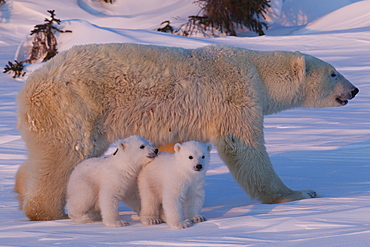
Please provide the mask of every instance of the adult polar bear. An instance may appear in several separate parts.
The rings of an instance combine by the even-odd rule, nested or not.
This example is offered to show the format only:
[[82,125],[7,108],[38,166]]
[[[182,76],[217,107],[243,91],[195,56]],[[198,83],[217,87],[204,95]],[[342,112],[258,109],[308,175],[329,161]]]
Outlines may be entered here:
[[64,218],[65,193],[67,180],[73,168],[84,159],[102,155],[112,142],[134,134],[142,136],[157,146],[192,140],[211,141],[241,187],[252,197],[266,203],[275,203],[313,197],[317,194],[312,191],[294,191],[286,187],[274,170],[264,145],[263,116],[294,107],[331,107],[344,105],[359,91],[329,64],[309,55],[289,52],[264,52],[221,46],[210,46],[192,50],[131,44],[94,44],[75,47],[59,54],[30,76],[18,98],[18,127],[28,149],[28,158],[17,173],[15,189],[22,209],[31,220],[48,220]]

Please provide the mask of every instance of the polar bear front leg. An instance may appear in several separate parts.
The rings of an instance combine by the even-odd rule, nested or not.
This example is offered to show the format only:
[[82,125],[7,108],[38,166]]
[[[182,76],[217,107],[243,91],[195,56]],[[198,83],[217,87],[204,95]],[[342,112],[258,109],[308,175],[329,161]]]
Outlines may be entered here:
[[103,224],[108,227],[120,227],[129,225],[128,221],[121,220],[120,221],[118,209],[119,201],[117,197],[108,191],[101,190],[99,196],[99,207],[100,207]]
[[219,143],[216,144],[220,157],[224,160],[235,179],[244,190],[253,198],[257,198],[263,203],[271,204],[274,203],[279,203],[303,199],[309,198],[313,198],[317,196],[316,192],[310,190],[300,191],[294,191],[288,188],[281,180],[275,171],[272,165],[263,142],[256,145],[247,144],[236,137],[231,137],[227,136],[220,139]]

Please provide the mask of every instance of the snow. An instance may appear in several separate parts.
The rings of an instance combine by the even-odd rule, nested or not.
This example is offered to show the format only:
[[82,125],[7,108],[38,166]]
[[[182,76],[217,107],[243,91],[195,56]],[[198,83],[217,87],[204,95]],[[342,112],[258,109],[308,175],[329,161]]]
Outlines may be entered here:
[[19,165],[26,159],[27,152],[16,126],[16,96],[28,75],[42,64],[27,66],[26,78],[14,79],[8,74],[0,73],[0,246],[105,246],[109,245],[126,246],[367,246],[370,238],[370,85],[369,81],[370,61],[369,57],[370,47],[370,0],[340,0],[311,1],[297,0],[273,0],[272,10],[267,13],[270,27],[265,36],[259,37],[252,33],[243,33],[244,37],[198,38],[181,37],[156,31],[162,21],[170,20],[173,25],[183,24],[189,15],[197,14],[199,8],[190,0],[132,0],[118,1],[113,5],[103,5],[92,0],[67,0],[63,1],[35,0],[20,1],[7,0],[7,4],[0,6],[0,67],[15,59],[18,48],[36,24],[40,24],[49,16],[46,10],[56,9],[56,17],[62,20],[60,28],[69,29],[74,32],[59,34],[59,51],[68,49],[74,45],[92,43],[126,42],[194,48],[212,44],[223,44],[259,50],[282,50],[299,51],[316,56],[331,63],[354,84],[360,89],[360,94],[345,107],[318,109],[294,109],[267,117],[265,121],[265,133],[267,149],[277,172],[285,183],[293,189],[313,189],[319,194],[318,198],[272,205],[266,205],[250,199],[235,182],[215,150],[212,151],[210,169],[207,175],[206,198],[203,213],[209,220],[184,230],[170,230],[166,224],[151,226],[141,225],[137,216],[125,205],[120,206],[121,217],[129,221],[131,226],[119,228],[105,228],[101,222],[79,225],[69,220],[31,222],[18,208],[18,203],[13,192],[14,178]]

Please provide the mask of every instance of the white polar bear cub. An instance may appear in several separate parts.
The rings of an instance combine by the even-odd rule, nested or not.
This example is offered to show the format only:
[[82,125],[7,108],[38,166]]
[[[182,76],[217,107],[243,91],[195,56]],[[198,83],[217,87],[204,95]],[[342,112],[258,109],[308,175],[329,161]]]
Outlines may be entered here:
[[144,167],[139,174],[138,181],[139,192],[141,200],[141,207],[140,216],[142,224],[149,225],[162,223],[161,214],[163,209],[165,220],[170,227],[174,229],[181,229],[190,227],[194,223],[202,222],[206,220],[203,216],[199,215],[203,205],[205,194],[204,188],[206,171],[208,166],[212,145],[193,141],[175,144],[174,149],[175,153],[161,152],[149,165]]
[[128,222],[119,219],[118,205],[120,201],[129,202],[134,200],[130,196],[137,194],[137,191],[129,191],[136,188],[137,176],[142,167],[151,161],[157,156],[158,150],[152,146],[147,140],[139,136],[130,136],[122,141],[118,146],[118,150],[113,154],[107,157],[91,158],[84,161],[77,165],[71,174],[67,186],[67,208],[69,217],[76,222],[81,223],[85,223],[102,218],[104,226],[117,227],[128,225]]

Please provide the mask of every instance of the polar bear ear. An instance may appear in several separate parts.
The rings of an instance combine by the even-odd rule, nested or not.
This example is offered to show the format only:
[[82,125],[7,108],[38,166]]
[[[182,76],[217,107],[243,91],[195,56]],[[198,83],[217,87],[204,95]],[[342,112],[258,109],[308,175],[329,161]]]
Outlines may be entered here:
[[174,146],[174,150],[175,152],[179,152],[181,148],[181,144],[180,143],[176,143]]
[[126,148],[126,144],[122,142],[120,144],[121,149],[124,150]]
[[305,57],[304,55],[298,52],[296,52],[296,53],[291,60],[291,66],[294,74],[298,80],[299,81],[303,80],[303,79],[305,75],[306,68]]
[[210,152],[212,149],[212,145],[213,144],[209,143],[208,142],[207,147],[208,152]]

